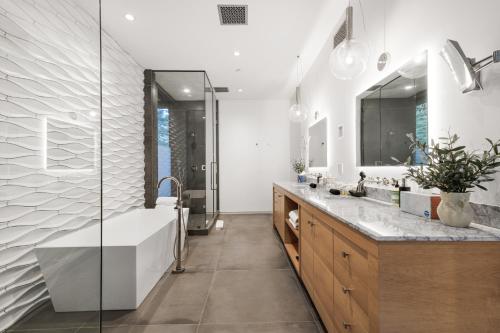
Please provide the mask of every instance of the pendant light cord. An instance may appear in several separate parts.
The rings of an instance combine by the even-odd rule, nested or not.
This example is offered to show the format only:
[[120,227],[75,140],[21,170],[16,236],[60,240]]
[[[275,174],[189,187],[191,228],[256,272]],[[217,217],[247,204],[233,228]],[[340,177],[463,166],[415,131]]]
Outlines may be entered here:
[[384,22],[383,27],[383,34],[384,32],[383,42],[384,54],[386,51],[386,0],[384,0],[383,3],[383,18]]
[[363,7],[362,2],[363,1],[359,0],[358,1],[360,8],[362,19],[363,27],[365,34],[366,32],[366,27],[364,11]]

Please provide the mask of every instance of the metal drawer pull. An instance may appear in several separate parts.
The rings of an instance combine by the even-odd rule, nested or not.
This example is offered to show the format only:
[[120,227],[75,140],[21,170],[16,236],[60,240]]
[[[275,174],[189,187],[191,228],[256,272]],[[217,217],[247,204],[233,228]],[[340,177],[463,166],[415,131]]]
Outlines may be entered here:
[[347,258],[350,254],[348,252],[342,251],[342,256],[343,258]]
[[351,330],[352,326],[351,324],[344,321],[343,322],[343,326],[345,330]]
[[350,293],[350,292],[354,290],[351,288],[343,287],[342,285],[342,290],[344,294]]

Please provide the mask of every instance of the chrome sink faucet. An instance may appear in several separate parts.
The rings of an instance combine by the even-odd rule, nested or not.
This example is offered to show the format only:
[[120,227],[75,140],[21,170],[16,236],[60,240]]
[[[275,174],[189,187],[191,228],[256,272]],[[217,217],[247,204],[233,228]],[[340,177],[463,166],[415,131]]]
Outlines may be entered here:
[[176,268],[171,272],[174,274],[184,273],[185,269],[182,265],[182,224],[183,214],[182,191],[182,183],[176,178],[172,176],[167,176],[160,179],[158,184],[158,188],[160,188],[162,183],[167,180],[171,180],[176,184],[177,190],[177,200],[176,204],[177,212],[177,228],[176,232],[177,234],[176,239],[175,250]]
[[317,177],[317,183],[319,186],[320,182],[320,179],[323,177],[321,173],[318,173],[316,179]]

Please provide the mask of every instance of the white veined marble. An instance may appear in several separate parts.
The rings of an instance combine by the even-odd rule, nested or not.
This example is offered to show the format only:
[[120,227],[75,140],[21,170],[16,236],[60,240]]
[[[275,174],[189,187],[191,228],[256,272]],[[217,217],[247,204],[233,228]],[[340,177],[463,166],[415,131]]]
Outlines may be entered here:
[[438,221],[427,221],[423,218],[403,212],[398,207],[364,198],[344,197],[331,195],[326,188],[311,189],[308,185],[301,185],[288,181],[275,182],[275,184],[290,192],[329,215],[371,238],[378,241],[500,241],[500,230],[472,223],[469,228],[456,228],[447,226]]

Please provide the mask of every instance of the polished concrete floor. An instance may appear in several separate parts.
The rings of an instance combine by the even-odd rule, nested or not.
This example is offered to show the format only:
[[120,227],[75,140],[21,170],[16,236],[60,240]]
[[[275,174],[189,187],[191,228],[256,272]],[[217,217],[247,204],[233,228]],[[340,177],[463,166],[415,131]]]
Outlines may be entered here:
[[[103,331],[111,333],[158,333],[162,332],[183,333],[244,333],[249,332],[278,333],[282,332],[295,333],[323,332],[321,326],[317,321],[317,317],[285,256],[284,251],[273,230],[271,215],[226,215],[219,217],[225,221],[225,230],[214,230],[207,236],[190,236],[190,250],[186,262],[186,272],[181,275],[167,274],[151,292],[141,306],[135,311],[105,311],[103,315]],[[42,330],[58,333],[68,333],[73,332],[86,333],[97,332],[98,315],[94,313],[54,313],[49,303],[37,311],[14,327],[15,331]]]

